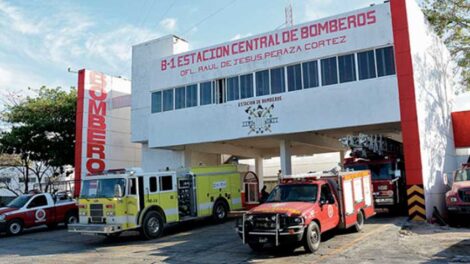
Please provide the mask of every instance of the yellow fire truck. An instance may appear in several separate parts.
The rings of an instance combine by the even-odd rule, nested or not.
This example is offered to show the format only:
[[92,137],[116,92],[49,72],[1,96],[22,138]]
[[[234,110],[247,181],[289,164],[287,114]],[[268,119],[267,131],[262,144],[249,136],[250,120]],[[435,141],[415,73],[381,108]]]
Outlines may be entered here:
[[80,196],[78,201],[79,213],[79,223],[69,225],[69,232],[73,232],[93,234],[102,234],[110,236],[116,236],[126,230],[139,230],[145,238],[152,239],[160,236],[166,223],[182,221],[202,217],[211,217],[217,222],[223,221],[227,216],[228,210],[241,209],[240,186],[240,173],[236,165],[224,165],[213,167],[197,167],[175,171],[145,173],[138,169],[132,169],[108,170],[99,175],[88,176],[83,180]]

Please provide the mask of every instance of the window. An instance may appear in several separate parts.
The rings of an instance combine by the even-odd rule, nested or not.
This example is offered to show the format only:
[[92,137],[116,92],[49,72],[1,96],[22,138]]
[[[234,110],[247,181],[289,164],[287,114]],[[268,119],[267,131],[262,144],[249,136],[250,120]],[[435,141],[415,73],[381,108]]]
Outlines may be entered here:
[[325,203],[334,204],[335,201],[330,188],[328,184],[324,184],[323,186],[322,184],[320,198],[320,203]]
[[44,195],[40,195],[33,199],[28,206],[28,208],[33,208],[43,206],[47,206],[47,200],[45,196]]
[[157,178],[154,176],[149,178],[149,188],[150,192],[157,192]]
[[379,77],[388,75],[392,75],[395,74],[394,52],[392,47],[387,47],[385,48],[377,49],[376,51],[377,67],[377,72]]
[[219,79],[214,82],[214,103],[220,104],[226,102],[225,88],[226,84],[225,79]]
[[175,89],[175,109],[180,109],[185,107],[185,87],[180,87]]
[[162,110],[162,92],[160,91],[156,92],[153,92],[151,96],[151,112],[154,113],[161,112]]
[[173,89],[168,89],[170,90],[164,90],[163,93],[163,111],[166,111],[173,110],[173,103],[174,105],[173,98]]
[[374,56],[374,52],[372,49],[371,51],[367,51],[358,53],[357,56],[358,62],[359,80],[374,78],[376,77],[376,73]]
[[136,195],[137,193],[136,179],[134,178],[130,179],[129,180],[129,195]]
[[354,54],[340,56],[338,56],[339,75],[340,79],[340,83],[355,81],[356,79],[355,61]]
[[269,90],[269,70],[266,70],[262,71],[256,72],[256,96],[258,96],[269,95],[270,91]]
[[193,84],[193,85],[186,86],[186,107],[192,107],[197,106],[197,84]]
[[172,180],[172,176],[163,176],[161,177],[160,178],[160,185],[161,191],[165,191],[172,190],[173,188]]
[[200,105],[203,105],[212,104],[212,83],[211,81],[209,82],[201,83],[200,86]]
[[301,69],[300,63],[296,65],[288,66],[287,69],[287,74],[288,90],[290,91],[301,90],[302,88]]
[[239,79],[238,76],[236,77],[227,78],[227,101],[239,100],[240,94]]
[[312,62],[307,62],[302,64],[303,76],[303,85],[304,89],[308,88],[317,87],[319,86],[318,67],[318,65],[317,61],[310,61]]
[[251,74],[241,75],[240,78],[240,97],[241,99],[250,98],[254,96],[253,91],[253,74],[249,73]]
[[271,86],[271,94],[276,94],[280,93],[285,92],[285,78],[284,67],[279,67],[281,68],[275,68],[270,70]]
[[321,63],[322,85],[329,85],[338,83],[337,68],[337,62],[336,57],[332,57],[332,58],[323,59],[322,58]]

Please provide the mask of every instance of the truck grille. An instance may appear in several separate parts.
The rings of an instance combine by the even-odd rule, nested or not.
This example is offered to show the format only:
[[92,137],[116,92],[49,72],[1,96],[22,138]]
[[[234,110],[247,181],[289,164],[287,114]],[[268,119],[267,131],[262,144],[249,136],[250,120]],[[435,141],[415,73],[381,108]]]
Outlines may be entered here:
[[101,223],[103,220],[103,205],[101,204],[90,204],[90,210],[91,222],[94,223]]
[[276,228],[276,220],[272,220],[275,216],[275,214],[271,214],[269,215],[259,215],[254,217],[253,220],[253,226],[254,230],[272,230]]
[[470,189],[462,189],[464,190],[460,190],[459,193],[460,199],[464,202],[470,202]]

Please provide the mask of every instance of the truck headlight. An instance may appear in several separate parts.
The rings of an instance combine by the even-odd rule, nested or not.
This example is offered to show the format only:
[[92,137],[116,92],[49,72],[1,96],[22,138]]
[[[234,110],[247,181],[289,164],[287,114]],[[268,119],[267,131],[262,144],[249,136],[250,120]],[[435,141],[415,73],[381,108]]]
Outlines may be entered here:
[[106,216],[110,216],[111,217],[115,216],[115,212],[109,211],[106,213]]
[[79,216],[86,216],[86,214],[87,216],[86,211],[79,211]]
[[293,222],[294,220],[294,223],[299,224],[303,223],[303,218],[301,217],[298,217],[294,218]]
[[248,221],[252,221],[253,219],[253,215],[246,215],[246,216],[245,220]]
[[455,197],[450,197],[449,201],[450,199],[450,202],[454,203],[458,201],[459,200]]
[[6,221],[5,220],[5,215],[0,215],[0,222]]

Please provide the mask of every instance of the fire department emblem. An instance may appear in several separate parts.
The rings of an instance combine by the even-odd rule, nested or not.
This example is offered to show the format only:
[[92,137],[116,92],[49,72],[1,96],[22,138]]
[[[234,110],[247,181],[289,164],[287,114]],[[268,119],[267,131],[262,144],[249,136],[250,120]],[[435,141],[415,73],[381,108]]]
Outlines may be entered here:
[[244,110],[248,115],[248,120],[243,122],[243,127],[247,127],[249,130],[248,135],[253,133],[258,134],[263,134],[268,132],[272,132],[272,124],[278,123],[278,117],[274,117],[273,114],[274,104],[269,105],[271,106],[263,107],[261,104],[256,107],[250,106]]
[[41,222],[46,220],[46,211],[45,213],[44,209],[38,209],[35,213],[36,222]]
[[328,205],[328,217],[331,218],[332,218],[334,213],[332,205]]

